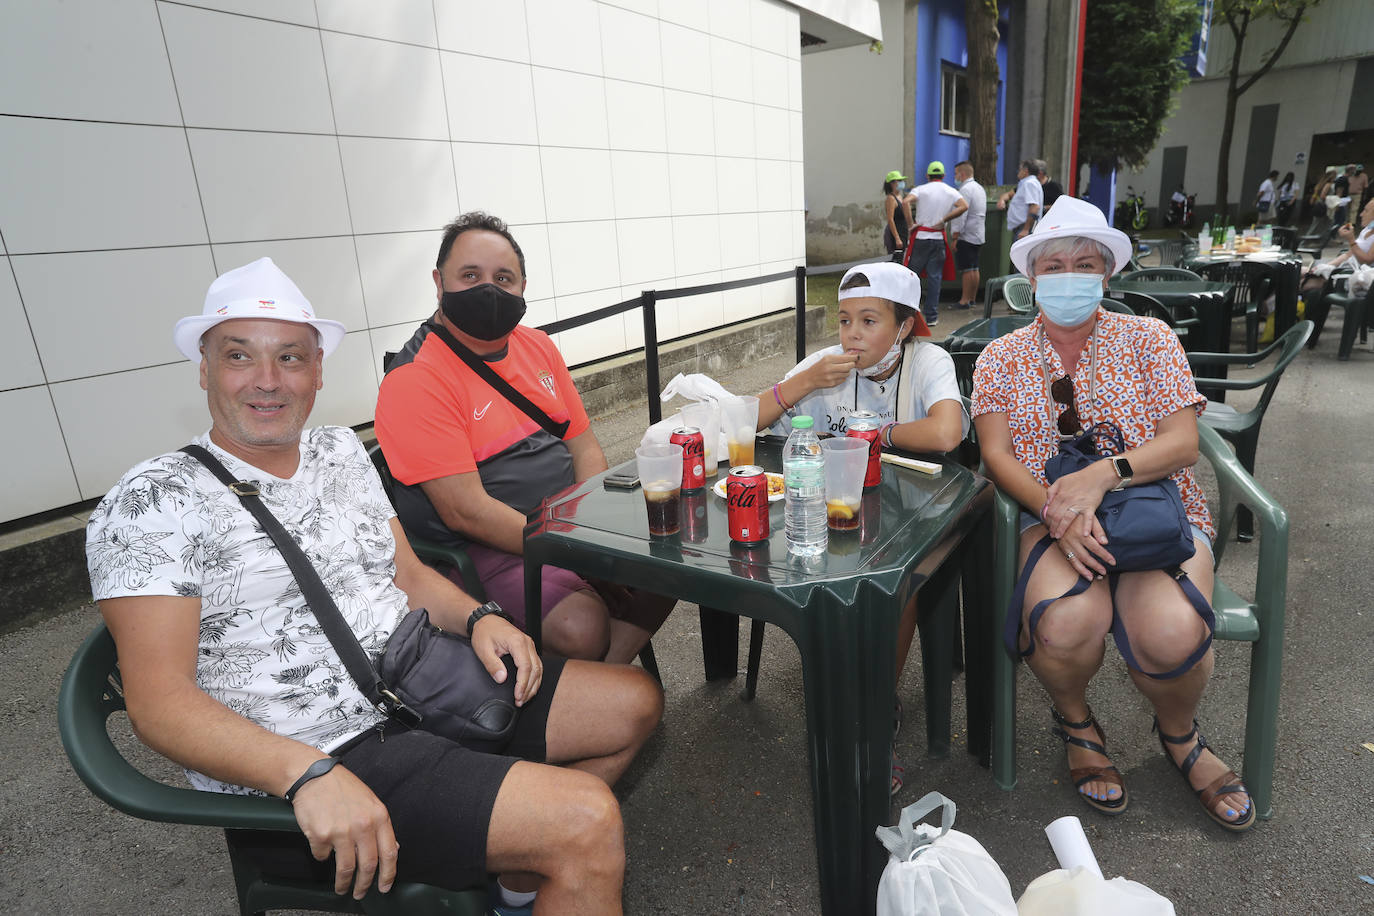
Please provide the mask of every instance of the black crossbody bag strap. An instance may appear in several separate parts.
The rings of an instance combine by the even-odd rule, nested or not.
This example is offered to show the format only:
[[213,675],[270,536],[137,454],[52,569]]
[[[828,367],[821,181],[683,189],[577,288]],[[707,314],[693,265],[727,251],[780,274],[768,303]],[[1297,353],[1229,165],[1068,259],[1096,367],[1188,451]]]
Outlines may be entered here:
[[421,716],[401,701],[380,677],[355,635],[344,619],[309,558],[262,501],[256,484],[238,480],[212,453],[197,444],[190,444],[180,450],[199,461],[234,493],[275,544],[294,576],[311,611],[350,674],[368,700],[408,727],[414,728],[420,724]]
[[570,425],[569,421],[556,422],[547,414],[493,370],[487,363],[457,340],[446,328],[434,321],[429,321],[424,325],[440,339],[474,372],[502,396],[536,422],[546,431],[558,438],[563,439]]

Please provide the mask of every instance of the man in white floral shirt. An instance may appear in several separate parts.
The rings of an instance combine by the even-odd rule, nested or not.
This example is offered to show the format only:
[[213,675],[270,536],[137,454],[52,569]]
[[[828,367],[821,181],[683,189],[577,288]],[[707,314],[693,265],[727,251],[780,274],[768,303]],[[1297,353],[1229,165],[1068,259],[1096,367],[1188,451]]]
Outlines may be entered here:
[[482,882],[487,872],[520,872],[526,891],[538,887],[541,912],[618,914],[625,861],[618,804],[610,790],[659,720],[663,703],[659,687],[639,669],[537,655],[529,638],[500,613],[490,611],[415,558],[357,435],[345,427],[304,428],[322,381],[322,360],[344,337],[343,325],[319,318],[290,279],[265,258],[221,276],[209,289],[203,314],[179,321],[174,339],[182,353],[199,364],[213,426],[196,440],[241,479],[258,482],[264,503],[308,555],[364,649],[378,653],[409,609],[425,607],[438,627],[471,636],[474,649],[496,681],[508,677],[502,655],[514,661],[519,724],[506,747],[473,749],[425,732],[397,727],[366,700],[318,624],[280,553],[228,488],[192,457],[177,451],[143,462],[128,472],[98,506],[88,526],[87,552],[94,594],[118,647],[130,721],[145,744],[183,765],[198,789],[289,796],[304,836],[297,849],[256,854],[281,873],[333,874],[336,891],[361,898],[374,882],[385,893],[397,878],[459,888]]

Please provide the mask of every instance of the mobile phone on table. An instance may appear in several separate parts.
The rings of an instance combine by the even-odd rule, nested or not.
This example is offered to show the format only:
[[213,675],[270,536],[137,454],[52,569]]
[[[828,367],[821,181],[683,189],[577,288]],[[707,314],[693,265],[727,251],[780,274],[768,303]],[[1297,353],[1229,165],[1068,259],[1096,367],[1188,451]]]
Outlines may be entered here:
[[610,470],[603,481],[606,489],[621,489],[628,490],[633,489],[639,485],[639,479],[637,471],[637,462],[632,460]]

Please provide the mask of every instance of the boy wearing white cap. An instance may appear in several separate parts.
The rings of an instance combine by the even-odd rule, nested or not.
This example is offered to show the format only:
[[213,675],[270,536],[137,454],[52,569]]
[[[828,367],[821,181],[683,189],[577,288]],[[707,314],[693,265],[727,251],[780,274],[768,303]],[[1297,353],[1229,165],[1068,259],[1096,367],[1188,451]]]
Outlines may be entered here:
[[[921,286],[916,276],[901,264],[882,262],[852,267],[842,278],[839,293],[840,343],[813,353],[792,369],[778,384],[759,394],[759,429],[786,435],[792,416],[810,415],[819,434],[846,436],[848,419],[858,410],[874,412],[879,418],[883,445],[916,452],[949,452],[959,445],[969,426],[958,386],[952,357],[941,347],[918,339],[931,334],[920,312]],[[915,599],[906,606],[898,631],[897,672],[903,668],[915,628]],[[895,794],[902,785],[902,768],[893,757],[891,790]]]
[[374,885],[385,894],[398,879],[461,889],[486,882],[488,871],[535,872],[550,910],[618,913],[624,864],[618,807],[610,788],[659,719],[662,701],[658,686],[641,670],[542,656],[497,606],[479,604],[413,554],[364,447],[350,428],[304,428],[322,381],[322,362],[345,335],[342,324],[318,318],[300,290],[267,258],[220,276],[210,288],[202,314],[179,321],[174,337],[179,350],[199,365],[213,426],[195,441],[239,480],[254,484],[262,501],[316,566],[344,621],[365,651],[379,655],[409,609],[425,607],[436,626],[471,637],[473,650],[496,681],[508,678],[504,655],[515,663],[517,723],[509,743],[476,749],[425,731],[400,727],[370,701],[343,664],[279,551],[235,493],[198,460],[179,450],[142,462],[125,475],[94,510],[86,533],[92,592],[117,647],[128,714],[142,742],[182,765],[195,789],[282,797],[291,803],[302,835],[265,836],[255,831],[229,831],[229,843],[275,876],[333,882],[336,892],[360,899]]

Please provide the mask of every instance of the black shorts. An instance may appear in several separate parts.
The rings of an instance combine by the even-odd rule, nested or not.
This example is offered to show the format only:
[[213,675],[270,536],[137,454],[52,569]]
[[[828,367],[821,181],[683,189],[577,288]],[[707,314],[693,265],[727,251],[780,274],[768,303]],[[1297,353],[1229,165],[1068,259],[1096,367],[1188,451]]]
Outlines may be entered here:
[[954,257],[955,266],[960,271],[979,269],[979,255],[982,245],[967,242],[960,238],[956,243]]
[[[458,890],[483,884],[486,879],[486,845],[494,801],[509,770],[518,760],[541,762],[547,757],[546,738],[549,710],[564,667],[564,658],[543,653],[544,672],[541,685],[533,700],[521,708],[511,740],[497,753],[471,749],[434,734],[390,724],[347,742],[335,755],[386,805],[399,849],[397,880],[423,883]],[[226,830],[229,845],[274,877],[332,883],[334,876],[334,856],[321,863],[313,858],[303,834],[246,830]]]

